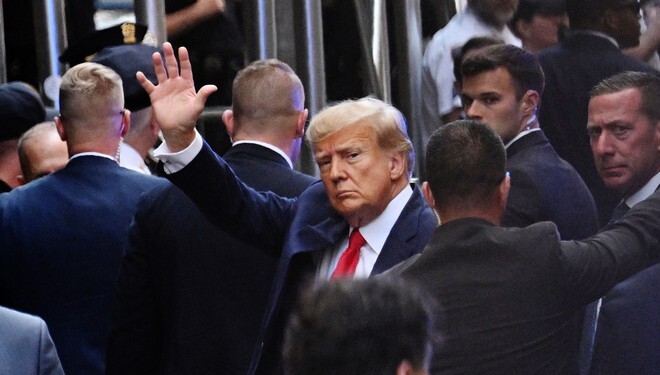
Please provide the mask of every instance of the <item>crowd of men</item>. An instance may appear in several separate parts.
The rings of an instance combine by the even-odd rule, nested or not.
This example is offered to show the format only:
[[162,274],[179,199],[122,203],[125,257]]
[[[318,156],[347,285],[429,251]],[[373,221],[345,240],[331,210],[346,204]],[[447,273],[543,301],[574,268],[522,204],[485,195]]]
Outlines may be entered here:
[[[104,48],[88,61],[69,68],[61,79],[58,115],[50,120],[36,90],[18,81],[0,87],[0,213],[0,373],[61,374],[533,374],[654,374],[660,366],[659,298],[655,289],[660,276],[660,79],[658,71],[620,49],[639,45],[639,4],[631,0],[567,0],[565,8],[556,1],[528,0],[515,0],[468,0],[467,8],[434,36],[425,53],[423,68],[426,150],[413,150],[405,117],[393,105],[371,97],[341,101],[309,116],[302,82],[288,65],[276,59],[254,61],[233,79],[231,108],[221,115],[233,147],[220,156],[197,130],[198,121],[216,85],[193,80],[193,64],[185,46],[176,50],[167,42],[159,49],[138,43]],[[318,166],[318,179],[293,170],[305,139]],[[551,18],[558,39],[544,44],[532,38],[535,17]],[[419,183],[411,183],[416,162],[424,165]]]

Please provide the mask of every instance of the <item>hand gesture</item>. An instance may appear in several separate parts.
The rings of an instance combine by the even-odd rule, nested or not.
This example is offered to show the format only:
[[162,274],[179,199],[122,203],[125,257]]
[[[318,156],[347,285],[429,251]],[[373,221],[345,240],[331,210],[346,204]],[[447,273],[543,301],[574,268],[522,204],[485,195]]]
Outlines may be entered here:
[[141,71],[135,75],[150,97],[154,116],[162,131],[165,141],[172,152],[177,152],[183,150],[191,144],[195,136],[195,125],[203,109],[208,96],[218,89],[213,85],[206,85],[196,92],[193,79],[192,68],[186,48],[182,47],[178,50],[180,65],[180,69],[174,54],[173,48],[170,43],[163,43],[164,65],[160,53],[154,53],[152,57],[158,84],[154,86]]

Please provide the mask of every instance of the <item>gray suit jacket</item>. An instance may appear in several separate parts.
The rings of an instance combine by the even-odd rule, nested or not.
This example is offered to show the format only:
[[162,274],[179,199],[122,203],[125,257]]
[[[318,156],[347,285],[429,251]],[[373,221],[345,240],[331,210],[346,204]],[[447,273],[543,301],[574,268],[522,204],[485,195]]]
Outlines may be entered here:
[[45,375],[60,375],[64,374],[58,355],[45,323],[41,318],[2,307],[0,307],[0,354],[0,374]]

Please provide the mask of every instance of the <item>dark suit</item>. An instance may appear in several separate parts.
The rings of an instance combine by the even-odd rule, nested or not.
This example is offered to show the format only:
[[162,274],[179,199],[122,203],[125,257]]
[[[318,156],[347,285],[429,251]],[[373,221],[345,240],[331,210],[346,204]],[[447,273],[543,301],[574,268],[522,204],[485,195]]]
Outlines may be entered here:
[[660,263],[639,273],[617,285],[603,298],[596,332],[595,343],[590,374],[596,375],[607,374],[619,374],[656,375],[660,366],[660,293],[658,289],[660,282]]
[[616,283],[644,267],[660,252],[660,192],[636,206],[618,223],[584,241],[560,241],[555,225],[546,221],[524,228],[501,228],[482,219],[466,218],[448,222],[437,229],[431,241],[420,256],[392,271],[415,283],[435,297],[437,303],[436,318],[436,336],[439,341],[435,347],[431,372],[435,374],[571,374],[577,372],[572,353],[574,346],[570,344],[574,336],[573,315],[588,303],[603,294]]
[[[170,185],[147,194],[139,204],[129,243],[129,251],[122,264],[107,357],[107,374],[243,374],[247,371],[274,276],[277,263],[276,257],[225,232],[208,222],[194,204],[176,187]],[[284,158],[268,148],[253,144],[240,144],[231,148],[226,154],[233,171],[257,190],[272,191],[283,196],[296,197],[316,179],[291,169]]]
[[95,156],[81,156],[71,160],[64,169],[28,184],[0,197],[0,304],[42,317],[47,323],[59,353],[63,368],[67,374],[103,374],[106,341],[110,320],[111,303],[115,284],[128,236],[128,228],[136,209],[138,199],[142,193],[160,184],[169,184],[166,180],[144,175],[119,167],[117,163],[109,159]]
[[558,156],[542,131],[533,131],[517,140],[507,148],[507,168],[511,176],[511,186],[502,226],[524,227],[540,221],[552,221],[557,225],[561,238],[565,240],[582,239],[594,234],[599,229],[595,205],[591,194],[579,175],[572,166]]
[[[273,194],[258,194],[241,183],[222,160],[206,144],[198,156],[181,171],[167,176],[183,190],[209,218],[222,228],[271,252],[280,259],[260,335],[264,347],[258,344],[251,371],[267,374],[275,374],[280,363],[282,334],[288,313],[297,296],[298,290],[313,274],[316,268],[315,263],[323,252],[333,247],[348,234],[348,224],[332,207],[321,183],[312,184],[297,200],[284,199]],[[416,253],[420,252],[432,233],[437,221],[432,211],[425,203],[419,191],[415,189],[412,196],[394,226],[372,270],[372,274],[378,274]]]
[[589,93],[594,86],[604,79],[625,71],[637,71],[656,72],[651,67],[622,53],[614,44],[602,37],[584,34],[577,34],[568,37],[558,45],[542,51],[538,57],[545,74],[546,84],[540,108],[540,123],[550,142],[556,150],[559,156],[574,166],[591,191],[595,200],[601,225],[606,224],[613,209],[619,201],[618,195],[607,189],[596,171],[586,129],[588,114]]
[[255,144],[243,143],[231,147],[222,157],[230,166],[239,178],[247,185],[258,191],[271,191],[281,196],[291,198],[299,196],[308,186],[316,180],[314,177],[292,170],[289,165],[283,157],[274,151],[262,146]]

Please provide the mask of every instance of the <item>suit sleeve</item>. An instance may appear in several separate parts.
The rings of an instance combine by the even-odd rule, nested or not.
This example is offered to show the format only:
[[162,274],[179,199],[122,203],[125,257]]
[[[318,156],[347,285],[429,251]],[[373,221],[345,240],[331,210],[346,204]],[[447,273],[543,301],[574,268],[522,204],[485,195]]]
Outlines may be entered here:
[[158,374],[158,365],[161,361],[162,339],[160,310],[153,282],[153,271],[158,267],[149,261],[156,261],[150,258],[150,248],[149,239],[156,239],[150,235],[149,220],[152,216],[153,210],[158,204],[157,200],[143,199],[150,196],[143,196],[138,206],[135,218],[130,227],[127,251],[123,259],[116,288],[115,299],[106,351],[106,375]]
[[296,200],[284,198],[269,192],[257,192],[240,181],[225,161],[214,153],[205,142],[203,148],[193,161],[180,171],[166,176],[188,196],[213,224],[243,240],[258,246],[273,246],[273,244],[281,244],[292,218]]
[[656,262],[660,251],[660,190],[649,198],[633,207],[623,218],[616,223],[605,227],[597,234],[584,241],[562,241],[561,250],[565,261],[566,279],[567,287],[578,292],[581,303],[586,303],[602,296],[616,284],[629,277],[644,268]]
[[64,373],[56,349],[48,330],[46,323],[42,320],[40,320],[40,337],[39,360],[39,375],[64,375]]
[[504,216],[501,224],[506,227],[525,227],[539,221],[542,216],[541,211],[544,205],[540,198],[540,193],[533,179],[521,169],[510,169],[512,183]]

